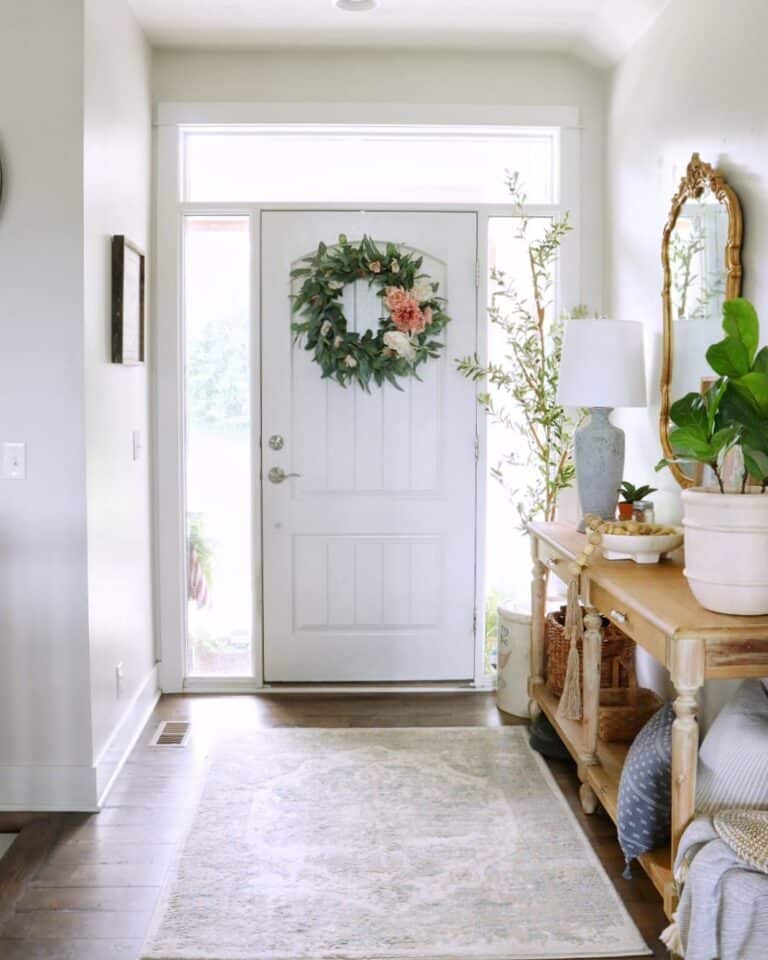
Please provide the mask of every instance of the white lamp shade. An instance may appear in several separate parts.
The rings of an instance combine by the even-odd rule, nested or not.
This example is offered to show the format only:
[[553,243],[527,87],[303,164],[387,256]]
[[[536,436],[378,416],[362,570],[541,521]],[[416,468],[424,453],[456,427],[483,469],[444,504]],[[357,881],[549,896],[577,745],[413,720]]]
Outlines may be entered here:
[[558,393],[558,400],[564,407],[638,407],[647,405],[643,332],[643,324],[636,322],[584,318],[567,320],[565,329]]

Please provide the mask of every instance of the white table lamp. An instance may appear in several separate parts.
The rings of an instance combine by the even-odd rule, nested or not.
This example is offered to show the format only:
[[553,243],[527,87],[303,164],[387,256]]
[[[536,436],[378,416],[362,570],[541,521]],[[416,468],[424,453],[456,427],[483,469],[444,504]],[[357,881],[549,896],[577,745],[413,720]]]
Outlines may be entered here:
[[575,468],[582,518],[578,529],[584,529],[583,516],[593,513],[605,519],[614,519],[624,469],[625,447],[624,431],[610,423],[610,412],[616,407],[639,407],[647,405],[643,333],[642,323],[602,319],[572,319],[566,322],[557,399],[564,407],[587,407],[591,416],[575,433]]

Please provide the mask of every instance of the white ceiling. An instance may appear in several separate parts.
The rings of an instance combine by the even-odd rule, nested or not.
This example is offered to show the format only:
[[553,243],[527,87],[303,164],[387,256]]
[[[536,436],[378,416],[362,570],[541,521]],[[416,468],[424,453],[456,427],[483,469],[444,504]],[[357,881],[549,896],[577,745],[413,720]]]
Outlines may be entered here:
[[648,28],[670,0],[382,0],[378,8],[369,12],[346,12],[336,9],[330,0],[128,0],[154,45],[168,47],[223,48],[349,47],[400,49],[462,49],[568,51],[603,63],[616,62]]

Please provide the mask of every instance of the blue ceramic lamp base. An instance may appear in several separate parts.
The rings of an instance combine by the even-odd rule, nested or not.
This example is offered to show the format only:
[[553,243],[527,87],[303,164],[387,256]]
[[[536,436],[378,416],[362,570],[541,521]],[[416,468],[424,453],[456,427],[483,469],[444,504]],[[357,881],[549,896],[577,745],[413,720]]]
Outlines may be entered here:
[[574,441],[574,457],[581,516],[578,529],[584,531],[584,517],[588,514],[594,514],[606,520],[614,519],[618,502],[619,490],[623,477],[625,454],[625,433],[609,421],[613,407],[591,407],[589,420],[576,431]]

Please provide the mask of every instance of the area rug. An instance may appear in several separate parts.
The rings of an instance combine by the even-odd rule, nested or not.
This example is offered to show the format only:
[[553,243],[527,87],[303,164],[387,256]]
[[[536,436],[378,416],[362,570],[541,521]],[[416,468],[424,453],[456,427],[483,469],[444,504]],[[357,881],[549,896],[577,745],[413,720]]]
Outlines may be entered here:
[[143,953],[144,960],[440,960],[505,960],[636,956],[650,953],[541,759],[530,750],[522,727],[495,729],[278,729],[227,743],[214,758],[198,808]]

